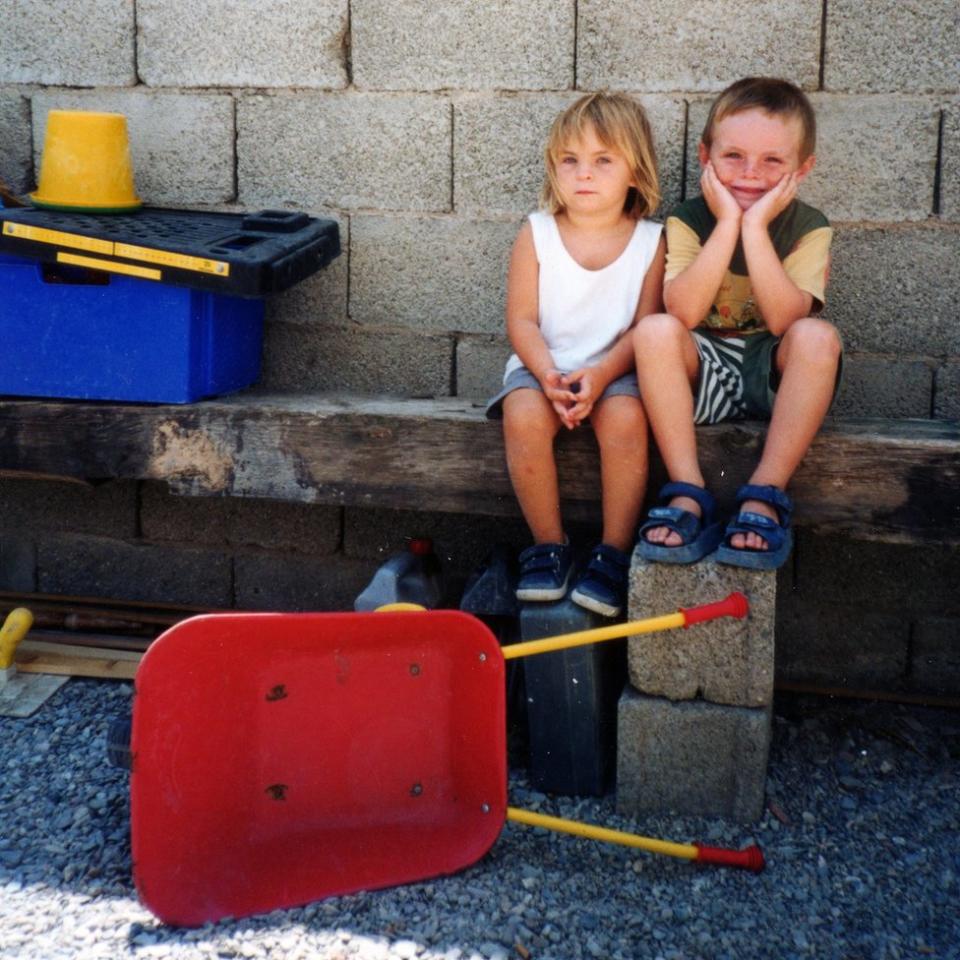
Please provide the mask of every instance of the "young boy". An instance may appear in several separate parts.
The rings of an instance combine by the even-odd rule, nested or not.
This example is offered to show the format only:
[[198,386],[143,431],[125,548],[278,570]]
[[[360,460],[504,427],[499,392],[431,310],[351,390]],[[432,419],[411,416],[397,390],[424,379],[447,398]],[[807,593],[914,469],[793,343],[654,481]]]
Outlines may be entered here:
[[[667,313],[642,318],[633,334],[642,399],[671,482],[661,490],[661,505],[653,508],[640,529],[639,555],[651,560],[689,564],[714,551],[720,562],[758,569],[775,569],[784,563],[792,546],[790,524],[792,505],[784,490],[823,421],[836,389],[842,346],[834,326],[810,315],[822,309],[829,264],[830,228],[823,214],[796,199],[797,188],[814,166],[815,118],[807,96],[790,82],[768,78],[746,78],[725,89],[712,106],[699,145],[702,195],[681,204],[667,220],[667,260],[664,301]],[[748,481],[737,493],[738,512],[723,531],[699,466],[694,425],[749,416],[771,418],[762,458]]]

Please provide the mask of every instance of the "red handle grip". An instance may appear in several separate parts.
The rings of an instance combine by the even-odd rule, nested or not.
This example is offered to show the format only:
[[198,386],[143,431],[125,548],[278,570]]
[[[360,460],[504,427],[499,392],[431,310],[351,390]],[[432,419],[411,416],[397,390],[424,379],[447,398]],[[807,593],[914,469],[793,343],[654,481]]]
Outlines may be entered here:
[[742,850],[732,850],[725,848],[714,847],[698,843],[694,845],[698,850],[697,862],[709,863],[714,865],[734,867],[760,872],[764,869],[765,863],[763,854],[758,845],[752,845]]
[[723,600],[688,608],[680,608],[685,617],[684,627],[726,616],[741,618],[746,617],[749,611],[749,603],[745,595],[740,592],[734,592]]

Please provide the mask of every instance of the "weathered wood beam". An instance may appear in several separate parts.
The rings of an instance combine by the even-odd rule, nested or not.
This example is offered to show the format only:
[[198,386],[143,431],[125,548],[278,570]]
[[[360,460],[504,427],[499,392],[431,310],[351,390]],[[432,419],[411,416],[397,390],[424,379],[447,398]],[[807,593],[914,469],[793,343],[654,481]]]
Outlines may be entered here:
[[[18,400],[0,401],[0,474],[7,476],[42,474],[85,480],[130,479],[161,480],[180,494],[245,496],[297,501],[515,516],[517,509],[505,468],[500,425],[485,420],[481,408],[463,399],[410,400],[322,395],[286,395],[252,391],[186,406]],[[827,423],[808,453],[790,488],[798,504],[797,523],[859,537],[892,541],[960,543],[960,424],[955,421],[898,421],[864,420]],[[698,433],[704,472],[720,499],[728,502],[759,457],[765,425],[743,422],[703,428]],[[597,514],[599,474],[593,434],[587,428],[560,437],[558,459],[562,489],[574,514]],[[655,463],[652,490],[662,478],[662,469]]]

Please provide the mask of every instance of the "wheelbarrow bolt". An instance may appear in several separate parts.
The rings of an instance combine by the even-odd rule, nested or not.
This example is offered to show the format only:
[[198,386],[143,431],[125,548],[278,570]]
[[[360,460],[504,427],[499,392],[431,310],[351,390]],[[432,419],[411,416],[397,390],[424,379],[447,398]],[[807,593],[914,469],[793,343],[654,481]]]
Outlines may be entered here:
[[418,797],[422,795],[423,791],[422,785],[418,782],[412,786],[410,791],[410,795],[414,797]]
[[414,663],[410,665],[409,671],[412,676],[419,676],[421,671],[420,664]]

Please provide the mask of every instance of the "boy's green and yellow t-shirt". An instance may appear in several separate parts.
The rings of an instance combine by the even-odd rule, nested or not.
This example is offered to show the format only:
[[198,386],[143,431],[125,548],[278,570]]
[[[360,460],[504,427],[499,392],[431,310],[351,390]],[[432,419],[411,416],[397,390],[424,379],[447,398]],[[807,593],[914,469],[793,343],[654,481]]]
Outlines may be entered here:
[[[814,313],[822,308],[825,302],[825,289],[829,272],[832,231],[826,218],[821,212],[799,200],[794,200],[769,226],[771,240],[788,276],[802,290],[811,294],[814,300]],[[702,325],[708,328],[749,334],[765,330],[766,326],[754,300],[741,243],[739,242],[710,311]],[[666,282],[678,276],[697,256],[717,223],[702,195],[682,203],[672,211],[666,222],[667,251]]]

